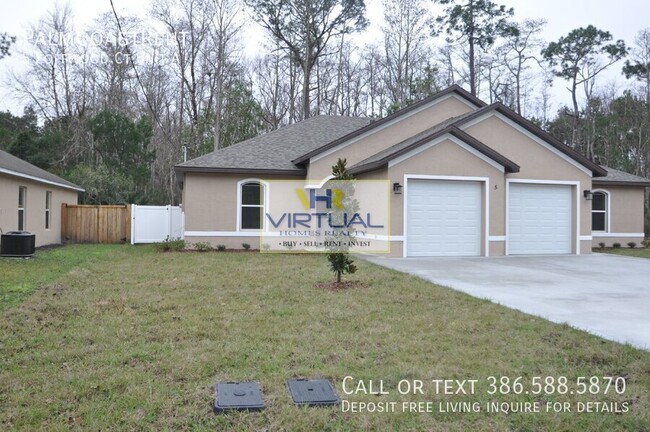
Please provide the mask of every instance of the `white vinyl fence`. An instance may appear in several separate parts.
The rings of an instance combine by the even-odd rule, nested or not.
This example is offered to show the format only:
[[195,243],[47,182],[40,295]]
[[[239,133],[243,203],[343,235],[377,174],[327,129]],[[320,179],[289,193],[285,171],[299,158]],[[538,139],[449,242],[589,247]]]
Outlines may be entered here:
[[180,239],[184,237],[184,216],[182,210],[179,206],[147,206],[131,205],[131,244],[148,243],[154,243],[163,241],[166,239]]

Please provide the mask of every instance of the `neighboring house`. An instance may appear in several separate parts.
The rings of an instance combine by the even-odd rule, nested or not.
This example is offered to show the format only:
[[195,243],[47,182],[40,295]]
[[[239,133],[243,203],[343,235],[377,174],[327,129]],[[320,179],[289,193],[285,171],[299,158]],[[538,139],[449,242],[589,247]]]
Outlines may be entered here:
[[5,233],[12,231],[28,231],[35,234],[35,241],[37,246],[61,243],[61,209],[63,203],[72,204],[78,204],[78,192],[84,191],[80,187],[14,156],[0,149],[0,229]]
[[650,186],[650,181],[597,165],[500,103],[487,105],[458,86],[454,86],[379,120],[333,116],[317,116],[183,163],[174,167],[183,186],[183,206],[185,214],[185,239],[191,242],[203,241],[238,248],[243,243],[257,244],[261,220],[253,214],[267,201],[256,196],[251,203],[241,198],[260,185],[263,196],[267,193],[266,179],[327,179],[338,158],[346,158],[351,172],[359,179],[388,179],[395,189],[391,197],[391,256],[493,256],[523,254],[573,254],[590,253],[592,246],[601,241],[640,244],[643,239],[643,216],[644,188]]

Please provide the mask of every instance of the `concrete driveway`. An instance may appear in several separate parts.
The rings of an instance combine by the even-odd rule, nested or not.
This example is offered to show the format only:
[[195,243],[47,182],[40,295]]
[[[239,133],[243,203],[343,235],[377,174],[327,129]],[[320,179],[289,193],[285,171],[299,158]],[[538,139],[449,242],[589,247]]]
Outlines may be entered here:
[[418,276],[432,282],[559,323],[565,323],[611,340],[630,344],[646,350],[650,349],[650,260],[645,259],[601,254],[578,256],[529,256],[454,258],[389,258],[377,256],[365,257],[369,261],[393,269]]

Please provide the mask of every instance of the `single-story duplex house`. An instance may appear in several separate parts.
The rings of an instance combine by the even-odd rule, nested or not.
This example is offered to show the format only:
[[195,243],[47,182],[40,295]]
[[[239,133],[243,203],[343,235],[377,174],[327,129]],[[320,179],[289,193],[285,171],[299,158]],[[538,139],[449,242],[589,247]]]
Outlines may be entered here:
[[243,243],[255,245],[266,222],[259,214],[267,204],[268,181],[280,179],[308,179],[316,182],[329,178],[333,166],[339,158],[347,159],[349,171],[359,179],[388,179],[391,185],[390,244],[391,256],[495,256],[525,254],[587,254],[598,243],[641,243],[644,238],[644,189],[650,186],[650,180],[601,166],[586,158],[501,103],[487,104],[457,86],[453,86],[379,120],[338,116],[316,116],[177,165],[175,169],[183,188],[186,240],[238,247]]
[[61,243],[61,214],[62,204],[78,204],[78,193],[84,191],[80,187],[70,182],[27,162],[4,151],[0,150],[0,228],[4,234],[11,231],[28,231],[35,234],[35,241],[37,246]]

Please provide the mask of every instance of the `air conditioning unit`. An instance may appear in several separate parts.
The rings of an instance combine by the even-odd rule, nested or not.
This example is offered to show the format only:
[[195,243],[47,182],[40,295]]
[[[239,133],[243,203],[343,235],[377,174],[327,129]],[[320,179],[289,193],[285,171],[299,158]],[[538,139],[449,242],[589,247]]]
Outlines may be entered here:
[[35,252],[35,234],[24,231],[12,231],[1,235],[0,244],[0,256],[17,257],[31,257]]

